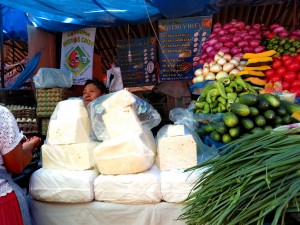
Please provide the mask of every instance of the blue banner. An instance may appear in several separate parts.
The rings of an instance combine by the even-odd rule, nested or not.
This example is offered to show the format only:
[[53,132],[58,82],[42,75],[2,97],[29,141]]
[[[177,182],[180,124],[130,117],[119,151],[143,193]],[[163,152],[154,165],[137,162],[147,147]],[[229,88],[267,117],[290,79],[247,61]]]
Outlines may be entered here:
[[205,17],[195,17],[174,19],[160,20],[158,24],[160,48],[160,81],[175,80],[190,80],[194,78],[194,67],[198,67],[197,58],[201,53],[202,44],[207,40],[211,32],[212,22],[212,16],[207,16]]

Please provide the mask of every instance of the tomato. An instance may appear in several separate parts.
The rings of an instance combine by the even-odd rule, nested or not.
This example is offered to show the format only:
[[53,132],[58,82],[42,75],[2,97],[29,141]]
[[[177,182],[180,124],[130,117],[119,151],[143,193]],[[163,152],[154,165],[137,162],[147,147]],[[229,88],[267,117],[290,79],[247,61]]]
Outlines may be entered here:
[[282,67],[282,61],[279,59],[274,59],[272,64],[272,68],[274,69],[278,69],[278,68]]
[[276,70],[277,74],[283,76],[287,71],[287,69],[285,67],[281,67]]
[[282,89],[285,90],[289,90],[290,86],[290,83],[286,81],[282,81]]
[[270,76],[269,79],[272,83],[273,83],[277,82],[282,81],[282,76],[278,75],[272,75],[274,76]]
[[300,64],[300,54],[299,54],[295,56],[295,60],[299,62]]
[[298,80],[300,80],[300,72],[298,72],[297,77]]
[[281,58],[283,61],[287,59],[291,59],[293,57],[289,56],[291,55],[285,54],[281,56]]
[[297,75],[296,72],[292,71],[287,71],[283,76],[284,81],[290,82],[290,83],[295,81],[297,79]]
[[300,62],[294,61],[292,61],[294,62],[287,66],[287,68],[291,71],[292,71],[296,72],[300,70]]
[[300,80],[296,80],[292,82],[291,85],[292,88],[300,88]]
[[290,58],[283,60],[283,62],[284,66],[288,67],[289,65],[293,64],[294,60],[291,58]]
[[276,70],[272,69],[268,69],[270,70],[266,70],[265,73],[264,73],[267,78],[271,77],[272,76],[276,75]]

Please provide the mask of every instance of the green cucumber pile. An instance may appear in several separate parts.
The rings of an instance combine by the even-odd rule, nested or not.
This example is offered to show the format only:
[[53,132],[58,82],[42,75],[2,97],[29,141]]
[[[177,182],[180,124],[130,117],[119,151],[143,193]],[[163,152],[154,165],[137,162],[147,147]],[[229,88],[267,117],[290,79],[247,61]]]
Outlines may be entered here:
[[255,133],[262,130],[272,130],[278,126],[290,124],[298,121],[294,119],[291,115],[294,112],[300,112],[300,106],[296,104],[287,101],[281,100],[276,96],[272,94],[259,94],[259,95],[248,93],[239,97],[236,102],[231,103],[228,108],[228,111],[224,113],[222,121],[205,124],[196,130],[199,135],[208,135],[215,141],[228,143],[242,136]]

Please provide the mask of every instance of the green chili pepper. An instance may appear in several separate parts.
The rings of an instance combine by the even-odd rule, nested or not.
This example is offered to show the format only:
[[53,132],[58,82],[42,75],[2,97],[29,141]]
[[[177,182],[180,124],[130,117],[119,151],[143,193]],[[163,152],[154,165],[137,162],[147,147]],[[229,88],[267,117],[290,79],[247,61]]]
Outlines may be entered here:
[[206,102],[208,103],[212,103],[213,99],[213,97],[215,97],[219,95],[219,93],[217,89],[215,88],[213,89],[212,89],[207,93],[206,98]]
[[231,81],[229,85],[229,87],[233,88],[235,91],[237,88],[237,83],[235,81]]
[[222,112],[226,111],[226,101],[223,105],[223,103],[219,103],[218,106],[218,110],[220,107],[221,111]]
[[228,101],[229,99],[235,101],[237,98],[237,93],[233,92],[231,93],[227,93],[227,97]]
[[246,82],[245,82],[247,86],[247,90],[251,93],[257,94],[256,90],[252,87],[252,85]]
[[200,108],[200,109],[204,108],[205,101],[204,103],[204,101],[200,102],[196,101],[198,102],[195,102],[195,104],[196,108]]
[[202,112],[202,113],[206,114],[210,112],[210,108],[208,103],[206,101],[203,109]]
[[226,99],[221,96],[220,95],[217,99],[219,103],[221,103],[225,105],[226,103]]
[[234,80],[238,85],[242,86],[243,89],[248,90],[248,87],[246,83],[240,76],[236,76],[235,80]]
[[229,93],[233,92],[233,88],[229,86],[225,87],[225,92],[228,93]]
[[215,88],[213,83],[211,84],[210,84],[204,87],[202,91],[201,90],[200,98],[205,98],[208,93],[211,89]]
[[218,82],[217,80],[214,84],[216,88],[219,92],[222,97],[226,99],[227,98],[226,93],[224,86],[222,82],[218,80]]
[[209,104],[209,105],[211,109],[217,107],[219,102],[217,101],[213,101],[213,102]]

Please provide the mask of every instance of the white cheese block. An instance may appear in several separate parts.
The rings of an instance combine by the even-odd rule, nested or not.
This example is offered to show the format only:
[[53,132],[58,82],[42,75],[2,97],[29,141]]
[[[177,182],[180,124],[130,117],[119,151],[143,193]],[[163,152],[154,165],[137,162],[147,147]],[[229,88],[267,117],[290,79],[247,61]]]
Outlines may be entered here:
[[58,120],[65,120],[65,119],[69,120],[73,119],[75,120],[79,118],[88,118],[88,113],[86,107],[85,107],[82,99],[72,99],[68,100],[60,101],[58,104],[55,112],[57,117],[55,118]]
[[166,170],[181,169],[189,168],[193,166],[197,165],[197,146],[193,136],[189,134],[189,135],[178,136],[168,137],[162,137],[158,139],[157,144],[157,156],[156,163],[160,170],[162,171]]
[[153,135],[151,131],[145,131],[143,132],[130,134],[117,137],[106,140],[99,144],[93,151],[94,157],[97,167],[102,174],[130,174],[142,172],[147,170],[153,165],[156,148],[155,141]]
[[104,175],[100,174],[95,180],[94,184],[95,200],[100,201],[117,203],[130,204],[138,204],[157,203],[161,201],[160,182],[160,173],[158,169],[154,166],[147,171],[135,174],[119,175]]
[[96,171],[92,170],[79,171],[63,170],[54,170],[50,169],[40,168],[33,173],[30,178],[29,188],[29,192],[31,196],[35,199],[40,201],[53,202],[78,203],[85,202],[89,202],[93,201],[94,197],[93,183],[95,179],[98,175]]
[[142,131],[142,128],[139,120],[136,113],[132,107],[127,107],[121,109],[104,114],[102,118],[106,129],[110,137],[115,137],[126,134],[131,133],[133,133]]
[[43,144],[41,148],[42,152],[41,157],[42,155],[42,164],[43,168],[50,169],[56,169],[61,170],[59,169],[72,170],[86,170],[94,167],[95,165],[93,154],[92,150],[100,143],[98,142],[91,142],[89,143],[72,144],[66,145],[55,145]]
[[134,104],[135,103],[135,99],[132,93],[126,90],[119,90],[121,91],[114,92],[109,98],[104,101],[103,100],[102,106],[104,107],[105,111],[105,112],[109,112],[113,110],[121,109]]
[[191,191],[195,183],[201,174],[203,170],[198,169],[193,172],[185,172],[182,168],[181,170],[177,170],[161,171],[160,176],[161,189],[162,199],[167,202],[174,203],[178,203],[182,202],[187,198]]
[[91,126],[89,118],[78,118],[80,119],[64,120],[50,120],[47,133],[47,143],[50,144],[68,144],[85,143],[90,142],[90,137]]

